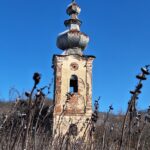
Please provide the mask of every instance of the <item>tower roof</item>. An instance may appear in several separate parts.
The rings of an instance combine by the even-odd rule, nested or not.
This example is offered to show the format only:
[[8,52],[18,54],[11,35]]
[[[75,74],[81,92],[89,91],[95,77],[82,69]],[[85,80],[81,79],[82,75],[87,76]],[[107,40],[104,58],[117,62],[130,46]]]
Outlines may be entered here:
[[89,37],[84,33],[80,31],[80,27],[82,24],[82,20],[81,22],[78,18],[79,13],[80,15],[81,9],[77,3],[76,4],[75,0],[72,0],[72,3],[69,5],[68,6],[66,12],[70,17],[70,19],[64,21],[65,26],[69,29],[59,34],[57,38],[57,47],[60,49],[65,51],[65,54],[78,54],[82,55],[82,52],[86,47],[89,41]]

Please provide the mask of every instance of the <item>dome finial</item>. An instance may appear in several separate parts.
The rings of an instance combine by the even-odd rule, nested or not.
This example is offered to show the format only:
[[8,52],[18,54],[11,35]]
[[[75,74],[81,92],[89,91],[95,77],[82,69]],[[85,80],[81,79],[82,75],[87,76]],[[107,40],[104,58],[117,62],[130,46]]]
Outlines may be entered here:
[[60,33],[58,37],[57,38],[57,47],[65,51],[65,53],[62,53],[68,55],[72,54],[76,54],[83,55],[82,51],[84,50],[89,42],[89,37],[84,33],[80,31],[80,27],[82,23],[83,22],[78,19],[78,15],[80,14],[81,10],[81,8],[77,5],[75,0],[72,0],[72,3],[68,5],[66,12],[70,17],[70,19],[64,21],[65,26],[69,29],[64,32]]

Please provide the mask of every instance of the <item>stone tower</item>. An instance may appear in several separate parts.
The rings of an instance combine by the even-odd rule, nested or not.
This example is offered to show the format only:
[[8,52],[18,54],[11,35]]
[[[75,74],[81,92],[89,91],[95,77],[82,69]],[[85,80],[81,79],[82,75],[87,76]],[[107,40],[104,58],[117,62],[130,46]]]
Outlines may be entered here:
[[53,118],[54,118],[53,122],[54,122],[53,130],[55,134],[61,134],[63,135],[67,133],[79,136],[82,136],[83,132],[83,124],[91,118],[92,112],[92,63],[95,57],[90,55],[84,55],[83,52],[87,45],[89,41],[89,37],[84,33],[80,31],[80,27],[82,23],[78,18],[79,13],[80,15],[81,8],[77,5],[75,1],[72,2],[68,7],[66,11],[70,18],[64,22],[65,26],[69,29],[64,32],[59,34],[57,40],[57,47],[64,52],[60,55],[53,55],[54,78],[55,76],[54,85],[54,102],[55,104]]

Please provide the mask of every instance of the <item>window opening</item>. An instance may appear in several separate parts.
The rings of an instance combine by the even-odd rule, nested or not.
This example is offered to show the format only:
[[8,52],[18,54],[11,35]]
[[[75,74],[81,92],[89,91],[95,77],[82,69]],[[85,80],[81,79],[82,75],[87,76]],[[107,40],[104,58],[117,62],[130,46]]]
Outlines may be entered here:
[[77,136],[78,130],[77,125],[75,124],[71,124],[69,128],[69,133],[70,135]]
[[70,93],[77,93],[78,91],[78,79],[76,75],[72,75],[70,81]]

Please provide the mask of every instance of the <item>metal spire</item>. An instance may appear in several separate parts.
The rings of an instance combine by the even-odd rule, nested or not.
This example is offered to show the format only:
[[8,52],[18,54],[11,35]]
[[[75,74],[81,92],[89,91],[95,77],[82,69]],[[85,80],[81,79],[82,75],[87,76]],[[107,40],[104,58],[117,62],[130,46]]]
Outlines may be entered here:
[[69,29],[64,32],[60,33],[57,38],[57,47],[61,49],[62,50],[64,50],[66,55],[75,54],[83,55],[83,51],[86,47],[89,42],[89,37],[84,33],[80,31],[80,27],[82,23],[83,22],[78,19],[78,15],[80,14],[81,10],[81,8],[76,4],[76,0],[71,0],[71,4],[68,5],[66,12],[70,17],[70,19],[65,20],[64,25]]

